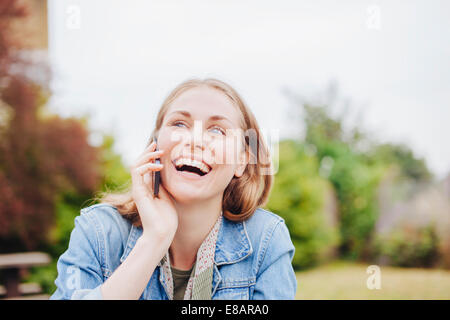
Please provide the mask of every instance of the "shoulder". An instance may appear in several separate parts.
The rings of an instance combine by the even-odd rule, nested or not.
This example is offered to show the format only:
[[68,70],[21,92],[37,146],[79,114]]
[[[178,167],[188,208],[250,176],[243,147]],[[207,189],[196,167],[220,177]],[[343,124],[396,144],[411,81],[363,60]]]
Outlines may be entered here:
[[109,204],[103,203],[99,203],[81,209],[81,215],[84,215],[90,217],[94,217],[94,216],[99,219],[101,219],[105,221],[111,221],[109,220],[115,221],[122,224],[122,220],[127,220],[122,217],[117,208]]
[[257,260],[261,260],[269,251],[272,254],[281,254],[284,252],[293,251],[294,247],[291,240],[289,232],[284,219],[275,213],[261,208],[257,208],[252,216],[244,222],[247,233],[255,253],[259,256]]
[[131,228],[131,222],[124,218],[114,206],[103,203],[98,203],[81,209],[80,215],[75,219],[87,223],[88,223],[100,239],[104,241],[107,239],[111,241],[116,238],[119,240],[123,240],[123,238],[127,238]]
[[245,226],[249,236],[252,240],[252,238],[258,239],[257,238],[270,236],[270,235],[280,224],[283,225],[285,220],[278,215],[272,212],[262,208],[257,208],[251,217],[244,221]]
[[253,254],[252,265],[254,272],[256,281],[253,293],[251,299],[261,300],[272,299],[294,299],[297,286],[296,276],[292,266],[292,260],[295,252],[295,248],[290,237],[289,231],[283,218],[274,213],[259,207],[254,213],[245,223],[253,248]]
[[253,227],[257,225],[262,226],[260,225],[274,224],[284,222],[284,219],[278,215],[277,214],[265,209],[261,208],[257,208],[251,217],[246,220],[245,221],[248,226],[252,226]]

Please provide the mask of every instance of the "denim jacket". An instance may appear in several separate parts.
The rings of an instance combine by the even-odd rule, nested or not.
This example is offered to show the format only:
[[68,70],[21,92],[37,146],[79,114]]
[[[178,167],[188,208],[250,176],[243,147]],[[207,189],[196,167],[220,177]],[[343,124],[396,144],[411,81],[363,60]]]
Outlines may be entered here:
[[[296,277],[291,263],[295,250],[283,219],[274,213],[258,208],[250,218],[243,222],[233,222],[225,218],[220,228],[216,244],[212,285],[212,299],[294,299],[297,287]],[[75,218],[75,226],[70,237],[69,247],[60,257],[57,263],[58,276],[55,281],[57,289],[49,299],[103,299],[100,287],[112,274],[117,267],[125,260],[142,233],[142,228],[133,226],[130,221],[121,216],[115,207],[105,204],[96,204],[81,210],[81,214]],[[168,300],[163,272],[158,265],[154,271],[145,289],[140,297],[141,300]]]

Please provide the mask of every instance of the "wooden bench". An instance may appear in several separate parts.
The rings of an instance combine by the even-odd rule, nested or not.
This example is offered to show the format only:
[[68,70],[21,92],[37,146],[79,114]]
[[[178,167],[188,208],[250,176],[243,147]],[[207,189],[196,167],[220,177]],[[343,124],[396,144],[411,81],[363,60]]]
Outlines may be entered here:
[[23,296],[19,297],[7,298],[3,300],[49,300],[50,296],[45,294],[39,294],[37,295]]
[[50,263],[51,259],[48,254],[40,252],[29,252],[23,253],[0,254],[0,268],[4,277],[5,287],[4,287],[6,298],[10,298],[19,297],[28,291],[30,293],[37,293],[36,284],[21,284],[20,273],[21,269],[27,269],[31,267],[46,265]]
[[[20,283],[19,285],[19,289],[20,295],[25,295],[38,294],[42,292],[42,289],[40,285],[36,283]],[[2,297],[6,296],[7,292],[6,288],[4,286],[0,285],[0,297]]]

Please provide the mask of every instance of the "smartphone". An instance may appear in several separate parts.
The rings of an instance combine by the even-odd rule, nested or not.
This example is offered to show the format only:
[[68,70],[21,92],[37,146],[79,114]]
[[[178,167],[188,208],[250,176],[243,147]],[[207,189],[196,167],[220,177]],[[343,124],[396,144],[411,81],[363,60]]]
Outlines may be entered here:
[[[160,171],[154,171],[153,174],[153,184],[154,196],[158,197],[159,191],[160,179],[161,181],[160,175]],[[156,164],[160,164],[160,159],[158,158],[154,160]],[[155,151],[158,151],[158,147],[156,144],[156,147]],[[155,142],[157,143],[157,141],[155,138]]]

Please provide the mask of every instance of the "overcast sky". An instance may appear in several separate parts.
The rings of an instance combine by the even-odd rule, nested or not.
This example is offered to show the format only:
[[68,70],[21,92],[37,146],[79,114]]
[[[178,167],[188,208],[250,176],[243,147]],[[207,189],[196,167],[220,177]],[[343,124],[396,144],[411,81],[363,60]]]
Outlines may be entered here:
[[157,112],[165,96],[180,82],[191,77],[216,77],[234,86],[254,112],[260,125],[267,132],[279,130],[281,138],[292,134],[297,128],[290,122],[289,103],[281,88],[287,88],[307,97],[324,90],[331,80],[336,82],[342,95],[350,99],[355,121],[379,141],[404,142],[411,146],[417,155],[425,158],[433,172],[442,177],[450,172],[450,18],[450,1],[330,1],[236,1],[207,1],[203,0],[175,1],[49,0],[49,53],[54,72],[52,109],[65,116],[91,114],[91,128],[115,133],[117,149],[128,165],[141,153],[153,127]]

